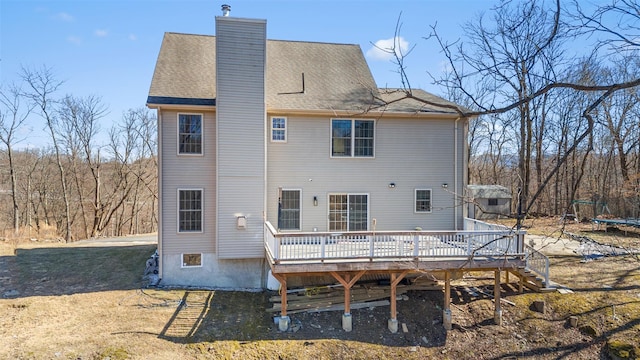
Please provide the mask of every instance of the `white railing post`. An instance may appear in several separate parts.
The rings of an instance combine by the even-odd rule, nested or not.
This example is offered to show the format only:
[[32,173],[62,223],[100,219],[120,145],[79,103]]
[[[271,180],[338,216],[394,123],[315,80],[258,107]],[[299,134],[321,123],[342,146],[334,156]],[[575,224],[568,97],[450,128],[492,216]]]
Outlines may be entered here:
[[369,237],[369,257],[372,258],[374,257],[375,253],[375,234],[373,234],[373,235]]

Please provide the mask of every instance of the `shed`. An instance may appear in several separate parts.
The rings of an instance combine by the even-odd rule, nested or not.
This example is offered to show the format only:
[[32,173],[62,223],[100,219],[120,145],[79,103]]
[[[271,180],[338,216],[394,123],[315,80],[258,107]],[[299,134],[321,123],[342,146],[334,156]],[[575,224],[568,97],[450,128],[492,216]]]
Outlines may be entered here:
[[509,215],[511,212],[511,202],[512,196],[510,190],[503,186],[499,185],[468,185],[469,195],[470,195],[469,210],[469,217],[477,219],[493,219]]

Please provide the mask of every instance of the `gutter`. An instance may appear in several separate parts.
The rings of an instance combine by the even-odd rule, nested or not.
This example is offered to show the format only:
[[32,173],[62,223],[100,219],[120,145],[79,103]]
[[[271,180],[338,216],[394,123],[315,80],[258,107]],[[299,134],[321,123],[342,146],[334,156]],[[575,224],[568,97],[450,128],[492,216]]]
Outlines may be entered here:
[[346,116],[354,118],[378,118],[383,117],[420,118],[447,119],[460,118],[457,113],[427,112],[404,112],[382,111],[360,111],[312,109],[289,109],[267,108],[267,114],[274,114],[305,115],[329,116],[333,117],[340,116]]

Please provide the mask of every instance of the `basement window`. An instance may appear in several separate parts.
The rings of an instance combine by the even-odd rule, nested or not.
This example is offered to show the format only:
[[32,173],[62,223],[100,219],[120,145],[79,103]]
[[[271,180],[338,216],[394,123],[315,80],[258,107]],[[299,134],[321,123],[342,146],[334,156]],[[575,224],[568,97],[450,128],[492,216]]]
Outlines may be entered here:
[[196,253],[194,254],[182,254],[182,266],[183,268],[190,267],[201,267],[202,265],[202,254],[200,253]]

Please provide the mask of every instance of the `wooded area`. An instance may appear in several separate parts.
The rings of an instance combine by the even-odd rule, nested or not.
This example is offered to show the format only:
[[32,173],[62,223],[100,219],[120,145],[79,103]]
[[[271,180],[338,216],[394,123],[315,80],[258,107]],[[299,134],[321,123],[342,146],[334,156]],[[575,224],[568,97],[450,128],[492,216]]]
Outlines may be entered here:
[[[63,238],[67,241],[102,236],[117,236],[157,231],[157,126],[155,117],[149,109],[128,110],[110,129],[103,129],[100,125],[108,111],[101,99],[95,96],[77,97],[70,95],[56,99],[59,88],[63,85],[48,68],[34,70],[24,68],[21,73],[22,83],[3,87],[0,96],[0,141],[4,147],[0,151],[0,228],[6,237],[38,238],[42,237]],[[45,148],[16,148],[26,137],[22,131],[29,116],[38,115],[43,121],[50,136],[52,146]]]
[[[469,184],[499,184],[511,189],[513,196],[512,210],[520,218],[531,214],[560,215],[572,212],[574,200],[582,200],[581,216],[592,217],[608,210],[617,217],[640,217],[640,53],[640,4],[635,0],[613,0],[609,3],[583,8],[578,1],[563,3],[556,1],[506,1],[464,25],[464,38],[448,43],[434,25],[426,37],[446,58],[444,73],[431,75],[449,99],[463,106],[454,108],[463,116],[477,116],[469,128]],[[108,111],[100,97],[79,95],[59,96],[65,88],[48,67],[38,69],[22,69],[20,84],[0,84],[0,232],[34,238],[42,231],[51,231],[67,241],[89,237],[153,232],[157,230],[157,165],[156,118],[149,109],[128,110],[109,130],[100,126]],[[36,149],[24,147],[26,120],[38,117],[49,135],[50,146]],[[405,96],[429,104],[428,100],[414,96],[404,69],[404,54],[394,49],[383,49],[395,54]],[[396,36],[402,30],[399,21]]]

